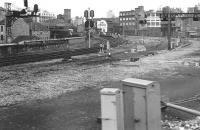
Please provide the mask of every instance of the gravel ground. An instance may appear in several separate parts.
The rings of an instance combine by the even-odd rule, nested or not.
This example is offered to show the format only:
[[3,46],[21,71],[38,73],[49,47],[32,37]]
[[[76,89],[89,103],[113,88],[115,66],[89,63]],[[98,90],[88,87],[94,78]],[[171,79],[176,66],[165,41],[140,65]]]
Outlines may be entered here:
[[[93,87],[98,89],[102,87],[109,82],[113,82],[121,80],[129,77],[142,78],[148,77],[151,72],[151,78],[157,77],[157,79],[164,79],[172,77],[180,76],[182,75],[178,75],[177,68],[185,66],[188,67],[195,67],[198,69],[200,68],[193,63],[200,61],[199,55],[195,55],[200,48],[200,43],[193,41],[193,44],[187,47],[183,48],[177,48],[176,50],[168,51],[159,51],[157,55],[153,56],[143,57],[139,61],[135,62],[130,62],[126,60],[130,60],[129,59],[112,62],[106,62],[102,64],[95,64],[91,65],[85,64],[76,64],[79,62],[65,62],[57,61],[33,63],[18,65],[9,66],[0,68],[0,106],[2,107],[11,105],[23,102],[28,102],[34,100],[39,100],[51,98],[56,97],[65,93],[85,88],[89,88]],[[121,50],[129,49],[129,51],[122,52],[120,54],[132,56],[134,54],[130,54],[130,46],[122,49]],[[113,55],[113,58],[118,58],[118,56]],[[113,49],[113,53],[117,50]]]
[[0,94],[0,106],[5,106],[10,104],[14,104],[18,102],[24,101],[28,101],[38,99],[51,98],[67,92],[77,90],[85,87],[96,86],[101,86],[102,82],[114,81],[118,81],[130,77],[140,77],[145,74],[154,71],[160,71],[160,78],[164,78],[169,77],[176,74],[175,69],[176,67],[181,66],[189,59],[191,61],[195,61],[199,60],[199,57],[188,58],[183,56],[190,53],[195,52],[195,49],[198,50],[200,45],[196,41],[192,46],[188,48],[181,48],[171,52],[165,51],[160,51],[158,55],[141,58],[138,62],[121,61],[115,62],[112,64],[107,63],[99,65],[78,65],[72,62],[68,63],[62,63],[64,62],[57,63],[51,62],[53,63],[32,63],[28,64],[16,65],[5,67],[0,68],[0,85],[1,89]]

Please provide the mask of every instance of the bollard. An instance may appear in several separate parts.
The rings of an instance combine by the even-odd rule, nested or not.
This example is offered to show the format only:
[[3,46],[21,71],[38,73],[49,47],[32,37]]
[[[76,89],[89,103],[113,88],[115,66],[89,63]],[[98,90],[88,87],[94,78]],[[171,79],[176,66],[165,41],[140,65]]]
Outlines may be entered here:
[[123,123],[122,118],[123,120],[122,110],[122,106],[121,102],[122,102],[120,90],[116,88],[106,88],[102,89],[100,93],[101,93],[101,114],[102,130],[123,130]]
[[160,99],[160,86],[158,82],[144,80],[131,78],[129,78],[122,81],[121,80],[122,86],[121,90],[123,102],[122,100],[123,106],[123,124],[124,130],[161,130],[161,126],[160,122],[161,120]]

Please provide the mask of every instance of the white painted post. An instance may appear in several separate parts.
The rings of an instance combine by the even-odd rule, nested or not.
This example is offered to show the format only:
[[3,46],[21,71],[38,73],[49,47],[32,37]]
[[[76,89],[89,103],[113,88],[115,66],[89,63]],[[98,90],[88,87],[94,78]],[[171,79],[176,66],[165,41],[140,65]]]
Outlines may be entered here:
[[129,78],[122,81],[122,89],[121,87],[123,102],[123,114],[124,120],[123,118],[124,124],[124,130],[161,130],[161,126],[160,122],[161,120],[160,99],[160,86],[158,82],[151,81],[138,79],[130,78]]
[[120,103],[122,102],[120,90],[116,88],[105,88],[101,90],[101,112],[102,126],[102,130],[123,130],[123,123],[122,106],[124,106]]

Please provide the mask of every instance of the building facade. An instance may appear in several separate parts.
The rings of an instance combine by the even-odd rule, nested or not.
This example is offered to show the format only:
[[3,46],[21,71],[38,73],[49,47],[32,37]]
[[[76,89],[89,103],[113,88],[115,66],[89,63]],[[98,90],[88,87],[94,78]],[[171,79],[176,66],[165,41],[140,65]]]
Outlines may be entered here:
[[46,40],[50,39],[50,31],[48,27],[48,26],[43,25],[39,23],[33,23],[31,24],[32,36],[36,37],[40,40]]
[[71,9],[64,9],[64,15],[63,15],[65,22],[70,23],[71,23]]
[[161,21],[160,16],[158,11],[150,10],[145,12],[146,14],[146,28],[144,30],[142,35],[147,36],[162,36],[161,27]]
[[1,20],[0,23],[0,44],[5,43],[5,20]]
[[67,23],[72,23],[71,13],[71,9],[64,9],[64,14],[61,14],[57,15],[57,19],[63,20]]
[[38,14],[41,16],[37,17],[34,17],[33,20],[35,22],[43,23],[47,21],[47,20],[56,19],[56,17],[54,13],[51,13],[45,10],[41,10]]
[[31,28],[30,27],[32,21],[33,20],[29,18],[23,19],[24,18],[20,18],[16,20],[13,24],[11,28],[12,36],[12,40],[18,37],[19,36],[30,36],[31,32]]
[[146,12],[147,18],[146,17],[147,27],[155,27],[160,28],[161,26],[161,22],[160,15],[156,12],[152,10],[150,11],[148,11]]
[[147,26],[143,24],[140,24],[140,21],[145,20],[145,14],[144,7],[142,6],[137,7],[139,8],[135,8],[135,10],[125,11],[120,11],[119,14],[119,19],[120,27],[121,25],[123,29],[122,34],[129,35],[137,35]]

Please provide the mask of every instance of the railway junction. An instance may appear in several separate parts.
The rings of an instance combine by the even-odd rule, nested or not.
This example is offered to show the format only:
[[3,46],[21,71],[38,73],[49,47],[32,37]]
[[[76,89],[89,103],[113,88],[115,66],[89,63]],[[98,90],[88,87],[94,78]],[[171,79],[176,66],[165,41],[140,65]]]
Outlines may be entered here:
[[[179,105],[197,110],[200,110],[198,97],[200,80],[199,79],[200,74],[199,67],[199,53],[200,47],[198,39],[189,40],[189,44],[185,44],[171,51],[157,49],[167,48],[167,46],[157,45],[166,39],[150,38],[148,37],[144,38],[145,43],[153,41],[156,45],[149,47],[148,44],[145,45],[147,52],[134,53],[135,45],[142,37],[127,37],[129,44],[123,44],[117,47],[111,49],[111,59],[107,59],[103,54],[88,54],[80,56],[72,56],[72,60],[63,61],[61,60],[54,60],[21,64],[6,66],[0,68],[1,77],[0,78],[1,94],[0,107],[0,129],[31,130],[54,130],[56,129],[63,130],[67,129],[72,130],[80,129],[91,130],[100,130],[101,126],[96,120],[100,115],[100,97],[99,90],[105,87],[116,87],[119,85],[119,81],[129,77],[158,81],[161,85],[161,95],[167,97],[170,102],[179,102]],[[162,113],[162,120],[166,128],[166,120],[185,121],[183,120],[195,119],[196,116],[168,108]],[[193,95],[197,95],[195,100],[188,102],[181,102],[182,99],[188,99],[195,96]],[[134,62],[135,61],[130,58],[140,58]]]

